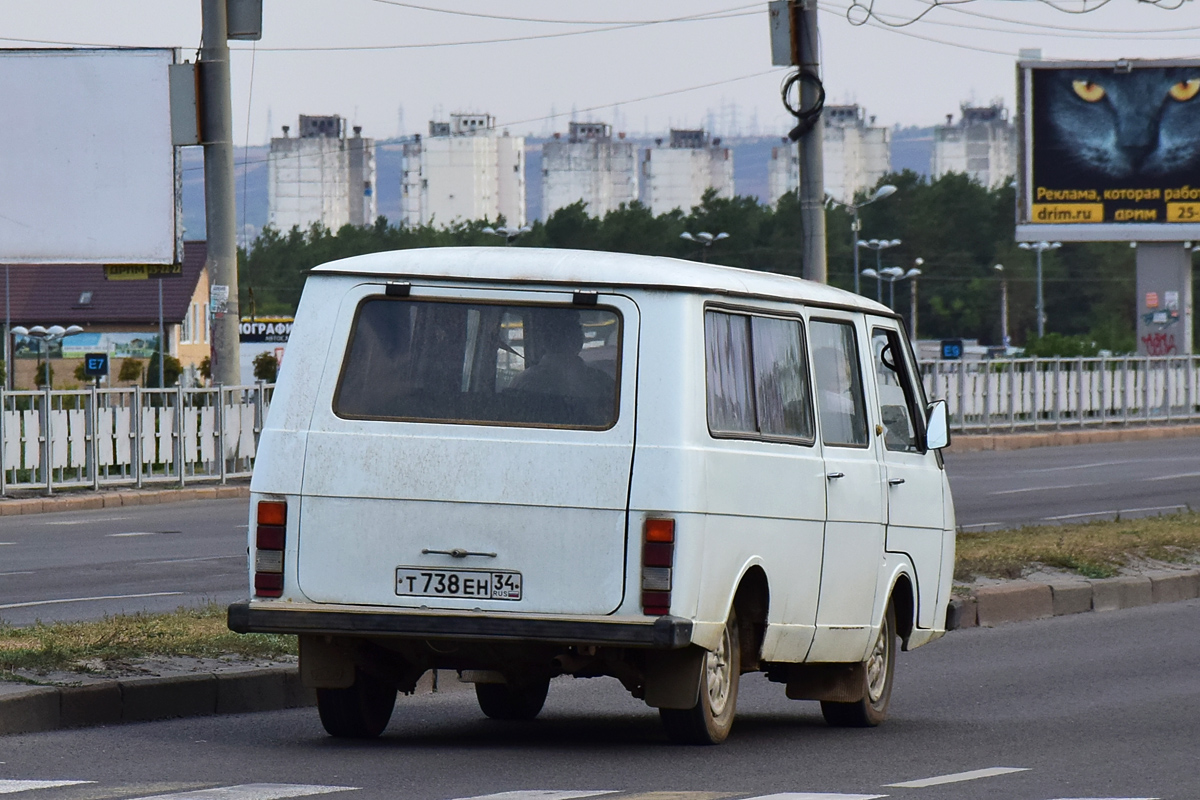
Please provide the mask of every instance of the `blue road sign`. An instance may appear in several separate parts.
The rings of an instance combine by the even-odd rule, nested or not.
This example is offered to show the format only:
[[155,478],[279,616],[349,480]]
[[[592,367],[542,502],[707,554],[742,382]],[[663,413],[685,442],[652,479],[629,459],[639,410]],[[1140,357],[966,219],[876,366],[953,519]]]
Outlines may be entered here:
[[87,353],[84,358],[84,371],[87,376],[92,377],[101,377],[107,375],[108,369],[108,355],[105,353]]

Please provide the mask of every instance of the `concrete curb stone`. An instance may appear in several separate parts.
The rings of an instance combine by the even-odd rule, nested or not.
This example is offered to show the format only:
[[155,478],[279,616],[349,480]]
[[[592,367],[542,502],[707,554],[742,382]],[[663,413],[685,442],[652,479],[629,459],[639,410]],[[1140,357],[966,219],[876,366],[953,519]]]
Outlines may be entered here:
[[1156,573],[1150,575],[1152,599],[1154,603],[1164,603],[1177,602],[1200,597],[1200,571],[1173,573]]
[[216,713],[217,699],[217,679],[214,673],[196,676],[137,678],[118,681],[122,698],[122,721],[143,721],[179,717],[205,716]]
[[977,605],[976,598],[969,596],[964,597],[953,596],[947,609],[946,626],[946,631],[978,626]]
[[953,436],[949,452],[954,453],[985,451],[1010,451],[1036,447],[1151,440],[1200,436],[1200,425],[1192,424],[1096,429],[1083,429],[1041,432],[974,434],[960,434]]
[[993,627],[998,624],[1044,618],[1054,616],[1052,593],[1049,585],[1030,581],[1018,581],[1013,583],[982,587],[976,591],[975,596],[977,604],[978,624],[982,627]]
[[1151,579],[1147,577],[1128,576],[1092,580],[1093,596],[1092,608],[1096,611],[1109,611],[1153,604]]
[[122,694],[120,685],[116,681],[83,686],[63,687],[60,691],[60,727],[65,728],[83,727],[119,723],[122,717]]
[[249,484],[242,483],[222,486],[187,487],[180,489],[125,489],[95,493],[78,493],[62,494],[46,497],[10,499],[0,499],[0,517],[42,513],[108,509],[125,506],[155,505],[169,503],[216,499],[234,499],[249,497]]
[[1093,599],[1093,588],[1090,582],[1082,581],[1064,581],[1050,584],[1052,599],[1053,615],[1059,616],[1092,611]]
[[59,690],[53,687],[32,687],[26,691],[0,696],[0,735],[54,730],[60,727]]

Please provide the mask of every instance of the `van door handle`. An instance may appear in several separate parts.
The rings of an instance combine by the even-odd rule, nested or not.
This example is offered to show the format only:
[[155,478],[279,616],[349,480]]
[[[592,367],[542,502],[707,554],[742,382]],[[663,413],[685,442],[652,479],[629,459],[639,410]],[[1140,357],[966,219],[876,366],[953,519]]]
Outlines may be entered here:
[[845,476],[843,472],[831,472],[826,474],[826,478],[831,480],[843,478]]
[[486,557],[493,558],[497,557],[497,553],[493,552],[482,552],[470,551],[459,548],[455,548],[450,550],[444,550],[424,549],[420,552],[424,555],[436,554],[437,555],[446,555],[455,558],[465,558],[469,556]]
[[901,485],[905,483],[905,478],[893,478],[888,480],[888,486],[896,486]]

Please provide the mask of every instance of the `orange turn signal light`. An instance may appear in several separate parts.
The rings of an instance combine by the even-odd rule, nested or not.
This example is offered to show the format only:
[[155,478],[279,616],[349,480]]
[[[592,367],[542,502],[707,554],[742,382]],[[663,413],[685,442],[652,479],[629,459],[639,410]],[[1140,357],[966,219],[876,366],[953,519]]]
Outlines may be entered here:
[[675,539],[675,521],[672,519],[655,518],[657,519],[647,519],[644,524],[644,538],[646,542],[652,542],[673,543]]
[[263,525],[286,526],[287,506],[286,502],[280,501],[260,501],[257,506],[257,523]]

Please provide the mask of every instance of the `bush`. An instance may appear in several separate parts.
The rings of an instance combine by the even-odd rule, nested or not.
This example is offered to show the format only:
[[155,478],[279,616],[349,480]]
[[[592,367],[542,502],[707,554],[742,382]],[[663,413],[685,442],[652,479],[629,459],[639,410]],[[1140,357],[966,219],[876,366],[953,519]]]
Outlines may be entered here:
[[166,387],[159,387],[159,354],[155,353],[151,358],[148,365],[145,385],[150,388],[164,388],[174,386],[177,382],[183,370],[181,363],[176,357],[166,354],[163,363],[163,379]]
[[263,352],[254,358],[253,365],[253,374],[256,379],[269,383],[276,382],[279,365],[277,358],[270,352]]
[[54,371],[51,365],[48,361],[43,361],[38,365],[35,376],[35,382],[36,386],[41,387],[47,385],[47,378],[52,385],[54,375]]
[[118,381],[124,382],[133,381],[140,381],[142,376],[142,369],[143,365],[141,361],[137,359],[125,358],[122,362],[118,375]]
[[198,365],[198,370],[202,378],[206,380],[211,380],[212,375],[211,368],[211,356],[205,356]]

